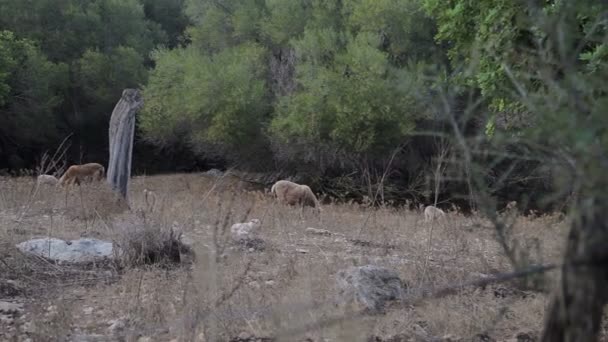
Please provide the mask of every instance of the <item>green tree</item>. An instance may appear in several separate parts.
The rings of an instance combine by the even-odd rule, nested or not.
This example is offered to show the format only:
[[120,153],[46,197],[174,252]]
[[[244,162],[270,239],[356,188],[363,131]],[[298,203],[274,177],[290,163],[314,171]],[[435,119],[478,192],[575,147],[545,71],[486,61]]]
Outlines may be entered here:
[[608,90],[605,82],[608,63],[606,41],[608,4],[596,1],[569,1],[517,2],[498,0],[479,2],[466,0],[448,1],[425,0],[427,9],[436,16],[439,28],[438,39],[450,41],[452,47],[450,54],[452,61],[474,72],[461,75],[459,80],[481,89],[484,97],[495,104],[494,111],[511,106],[528,113],[526,125],[519,127],[516,143],[535,152],[533,156],[556,168],[556,191],[572,192],[576,196],[570,209],[571,225],[560,280],[548,311],[542,341],[596,341],[607,301],[608,273],[603,265],[608,256],[605,246],[608,242],[608,198],[605,189],[608,185],[605,168],[608,163],[606,152],[608,148]]
[[[22,1],[0,0],[0,25],[37,44],[41,53],[47,56],[49,60],[67,66],[69,76],[60,106],[54,110],[64,128],[63,135],[73,132],[75,145],[84,152],[90,151],[98,154],[87,157],[102,160],[106,157],[107,135],[107,123],[113,107],[120,97],[122,90],[126,87],[138,87],[146,81],[147,68],[151,62],[148,54],[158,45],[172,44],[162,26],[173,28],[171,39],[176,42],[179,18],[172,22],[159,23],[146,16],[143,0],[68,0],[62,1],[40,0]],[[158,7],[148,7],[151,16],[162,7],[162,3],[157,3]],[[175,7],[171,7],[173,12],[178,11]],[[174,5],[181,8],[179,2]]]
[[67,84],[67,65],[51,63],[31,41],[23,39],[18,39],[11,31],[0,31],[0,157],[18,159],[18,154],[28,152],[37,147],[57,138],[59,124],[53,111],[62,103],[62,96]]
[[235,152],[251,146],[259,138],[261,126],[268,111],[267,87],[264,80],[265,70],[265,50],[257,44],[243,44],[212,55],[206,55],[193,48],[170,50],[162,50],[155,53],[154,58],[157,65],[144,92],[146,102],[144,111],[141,116],[141,128],[149,139],[160,144],[167,144],[178,139],[186,139],[195,145],[221,145]]
[[154,22],[159,24],[161,28],[167,36],[167,47],[172,48],[176,47],[183,39],[183,34],[190,22],[189,19],[184,10],[186,5],[186,0],[143,0],[145,17]]
[[[249,145],[264,146],[267,132],[273,141],[281,141],[282,146],[289,146],[296,142],[311,146],[321,143],[347,152],[383,156],[406,139],[415,127],[416,120],[424,116],[427,111],[414,95],[414,87],[420,86],[416,64],[435,58],[438,48],[433,39],[433,21],[423,13],[420,0],[398,0],[374,2],[359,0],[344,4],[340,1],[301,0],[291,1],[258,0],[245,2],[233,0],[220,1],[187,1],[187,12],[193,25],[187,31],[192,44],[188,48],[157,53],[155,60],[157,66],[146,89],[146,109],[142,121],[145,134],[154,141],[165,144],[186,132],[194,146],[211,143],[235,147],[247,140]],[[281,88],[288,93],[272,93],[266,80],[296,84]]]

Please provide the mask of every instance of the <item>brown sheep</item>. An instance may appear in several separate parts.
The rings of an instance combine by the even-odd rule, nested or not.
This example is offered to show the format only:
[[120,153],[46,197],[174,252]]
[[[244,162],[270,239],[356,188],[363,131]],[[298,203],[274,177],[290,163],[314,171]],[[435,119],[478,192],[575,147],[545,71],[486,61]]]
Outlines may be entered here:
[[60,185],[75,184],[80,185],[81,182],[86,180],[89,181],[100,181],[104,178],[105,168],[101,164],[95,163],[87,163],[89,164],[77,165],[71,165],[59,180]]
[[317,198],[310,188],[310,187],[285,180],[279,180],[271,187],[271,193],[274,194],[280,203],[290,205],[300,205],[301,207],[308,206],[315,208],[319,213],[321,210],[320,205]]

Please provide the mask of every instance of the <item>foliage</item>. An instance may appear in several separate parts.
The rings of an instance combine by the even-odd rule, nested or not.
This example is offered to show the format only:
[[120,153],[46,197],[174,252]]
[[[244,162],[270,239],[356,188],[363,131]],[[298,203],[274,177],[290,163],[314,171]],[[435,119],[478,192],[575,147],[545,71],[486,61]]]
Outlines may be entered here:
[[[207,1],[187,1],[187,14],[194,25],[187,30],[191,43],[189,48],[159,52],[154,59],[157,66],[146,89],[146,108],[142,118],[142,129],[151,140],[164,144],[177,140],[185,134],[194,147],[207,143],[236,147],[244,144],[262,146],[267,145],[268,136],[286,146],[294,144],[325,144],[352,153],[375,154],[381,158],[407,139],[415,127],[417,119],[422,118],[427,111],[414,95],[419,77],[412,65],[433,58],[439,49],[433,40],[433,22],[423,13],[418,0],[355,1],[344,4],[338,1],[303,0],[291,1]],[[283,70],[295,70],[294,77],[282,81],[295,83],[295,91],[285,94],[272,93],[267,82]],[[281,59],[287,51],[295,52],[295,60]],[[184,101],[175,101],[175,95]],[[272,64],[279,57],[279,63]]]
[[16,149],[19,141],[27,141],[28,145],[46,143],[57,135],[57,122],[53,111],[61,104],[64,87],[67,77],[67,67],[63,64],[57,64],[49,61],[31,41],[24,39],[18,39],[11,31],[0,31],[0,145],[10,151],[9,145]]
[[[18,115],[3,117],[9,127],[22,126],[23,120],[40,123],[35,128],[49,127],[49,135],[64,136],[74,132],[75,139],[92,151],[102,152],[107,139],[106,129],[109,116],[124,87],[137,87],[146,82],[147,70],[150,65],[149,53],[158,45],[175,45],[188,22],[182,11],[183,1],[103,0],[67,0],[63,1],[37,0],[26,1],[0,0],[0,26],[13,32],[16,42],[27,42],[32,48],[20,48],[29,56],[27,60],[19,59],[4,66],[0,79],[0,102],[8,102],[3,105],[18,111]],[[6,70],[10,70],[13,80],[18,77],[28,84],[29,93],[36,101],[20,101],[15,97],[7,98]],[[15,134],[15,145],[29,145],[46,134]],[[7,154],[0,151],[0,165],[6,166]],[[31,69],[35,67],[39,69],[17,75],[25,68]],[[29,105],[28,111],[21,108],[25,103]],[[59,141],[45,140],[49,144],[55,144]],[[35,149],[28,153],[41,153]],[[106,156],[93,156],[97,159]],[[61,92],[54,90],[61,87]]]
[[205,55],[192,48],[159,51],[153,56],[157,66],[151,75],[151,79],[145,90],[146,106],[141,118],[141,128],[148,137],[154,141],[166,144],[176,137],[183,139],[184,130],[189,141],[202,143],[223,144],[234,147],[245,147],[259,132],[259,126],[267,110],[266,87],[263,78],[265,67],[263,63],[265,52],[263,48],[254,44],[246,44],[227,49],[212,56]]

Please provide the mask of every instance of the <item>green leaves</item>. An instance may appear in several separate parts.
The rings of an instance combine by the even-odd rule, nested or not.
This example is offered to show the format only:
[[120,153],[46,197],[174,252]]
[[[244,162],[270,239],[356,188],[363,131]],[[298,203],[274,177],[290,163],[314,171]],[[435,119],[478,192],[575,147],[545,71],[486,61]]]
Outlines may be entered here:
[[[435,52],[432,20],[424,14],[419,0],[359,0],[348,2],[311,0],[199,1],[190,0],[187,14],[195,25],[187,30],[193,45],[184,49],[158,52],[155,57],[156,66],[146,90],[146,107],[141,124],[148,138],[164,145],[185,135],[193,147],[214,144],[236,148],[246,145],[267,143],[266,139],[279,140],[288,145],[294,141],[329,145],[354,153],[385,153],[401,143],[415,127],[415,121],[427,111],[409,88],[408,81],[417,78],[405,76],[419,71],[408,67],[408,62],[429,59]],[[287,84],[295,84],[287,94],[272,94],[266,80],[276,81],[277,77]],[[289,76],[290,69],[296,72],[292,80]]]
[[[349,152],[377,152],[384,153],[398,145],[413,129],[415,120],[420,114],[415,106],[410,106],[415,100],[400,83],[404,80],[400,76],[409,70],[398,70],[390,64],[387,53],[378,50],[379,41],[376,35],[369,33],[361,33],[350,41],[343,50],[335,52],[335,58],[321,65],[316,62],[318,58],[308,58],[309,62],[298,66],[298,81],[301,87],[295,94],[283,99],[271,127],[271,132],[285,140],[295,137],[312,142],[318,141],[341,147]],[[318,32],[307,31],[301,40],[310,41],[309,33],[319,37]],[[312,57],[319,54],[316,49],[311,52]],[[300,55],[306,55],[306,51],[300,51]],[[306,45],[295,43],[301,48]]]
[[157,66],[151,75],[149,83],[144,92],[146,106],[141,117],[141,127],[150,139],[161,144],[168,143],[183,133],[193,143],[211,143],[234,147],[243,146],[250,143],[252,138],[259,134],[261,121],[267,112],[267,88],[263,77],[265,73],[264,59],[266,52],[261,46],[253,44],[243,44],[210,56],[205,55],[192,48],[157,51],[154,56]]
[[56,119],[52,112],[63,102],[61,96],[67,81],[67,67],[63,64],[57,64],[50,62],[32,42],[24,39],[17,39],[11,31],[0,31],[0,135],[14,139],[21,139],[29,144],[40,143],[52,138],[57,134],[56,125]]

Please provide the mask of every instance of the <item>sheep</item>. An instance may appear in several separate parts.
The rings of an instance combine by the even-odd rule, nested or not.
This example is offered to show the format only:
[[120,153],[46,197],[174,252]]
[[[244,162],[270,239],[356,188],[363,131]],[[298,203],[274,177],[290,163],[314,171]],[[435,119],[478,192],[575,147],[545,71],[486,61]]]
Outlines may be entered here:
[[48,185],[53,186],[57,185],[59,181],[55,176],[43,174],[44,175],[39,175],[37,178],[37,184],[38,186],[43,185]]
[[315,208],[320,214],[321,210],[319,202],[317,198],[308,185],[302,185],[286,180],[279,180],[271,187],[271,193],[277,198],[280,203],[290,205],[300,205],[301,207],[308,206]]
[[434,206],[430,205],[424,209],[424,212],[425,222],[429,222],[439,218],[445,218],[445,212],[442,210]]
[[70,166],[60,179],[59,182],[62,186],[69,184],[76,184],[80,185],[81,182],[85,180],[90,180],[101,181],[103,178],[105,172],[105,168],[101,164],[95,163],[87,163],[89,164],[78,165],[74,165]]
[[237,242],[246,240],[251,239],[256,234],[259,229],[261,225],[261,221],[257,219],[253,219],[248,222],[242,223],[236,223],[232,225],[230,230],[232,238]]
[[517,201],[512,201],[508,202],[505,208],[505,210],[509,211],[513,210],[517,210]]
[[144,194],[144,198],[146,206],[146,210],[150,212],[154,210],[156,204],[157,196],[155,192],[151,190],[147,189],[142,190]]

